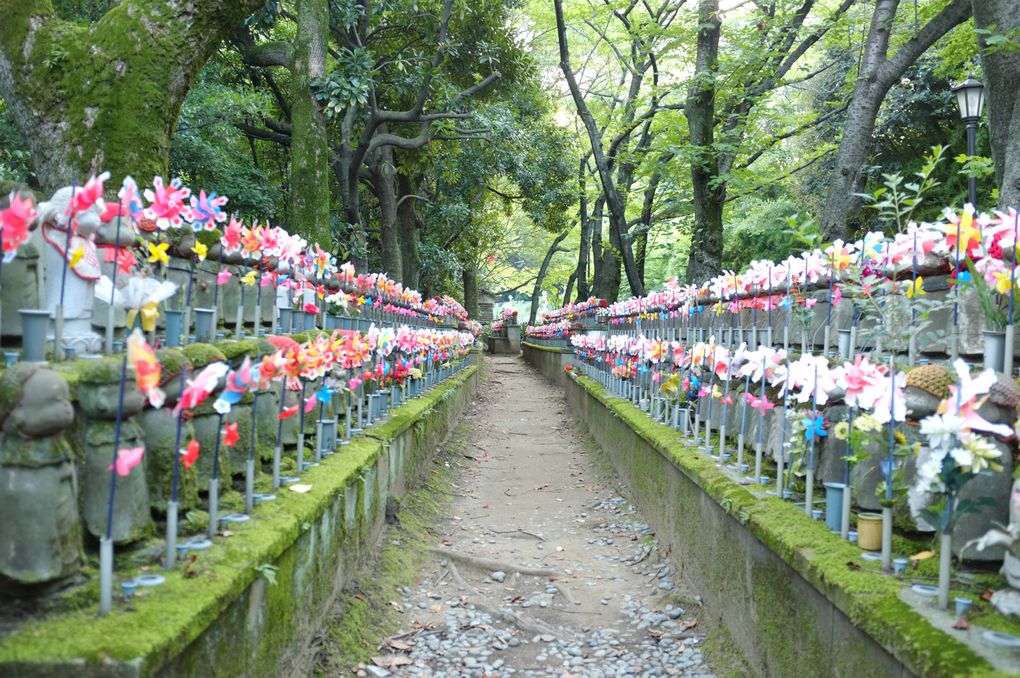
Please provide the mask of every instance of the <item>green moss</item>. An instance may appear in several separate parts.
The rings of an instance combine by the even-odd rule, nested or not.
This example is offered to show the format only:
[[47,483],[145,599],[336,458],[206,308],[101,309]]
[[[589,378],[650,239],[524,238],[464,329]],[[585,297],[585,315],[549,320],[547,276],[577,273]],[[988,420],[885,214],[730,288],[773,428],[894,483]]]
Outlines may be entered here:
[[569,348],[545,346],[524,341],[521,346],[529,349],[554,353],[568,353],[572,354],[573,350]]
[[226,361],[226,356],[217,347],[209,344],[199,343],[195,343],[187,346],[182,349],[185,355],[192,364],[195,369],[200,369],[212,363]]
[[259,348],[259,342],[254,339],[241,339],[243,340],[225,341],[219,342],[215,345],[217,349],[221,351],[227,360],[233,362],[237,362],[245,356],[249,356],[253,358],[258,354]]
[[[121,376],[123,364],[123,359],[119,357],[108,357],[97,360],[80,360],[74,361],[67,366],[66,371],[77,375],[77,382],[91,384],[108,384],[119,383]],[[60,373],[64,374],[63,368]]]
[[162,375],[161,376],[164,383],[175,375],[180,375],[181,369],[190,364],[188,357],[181,349],[169,348],[163,348],[155,351],[155,355],[161,366]]

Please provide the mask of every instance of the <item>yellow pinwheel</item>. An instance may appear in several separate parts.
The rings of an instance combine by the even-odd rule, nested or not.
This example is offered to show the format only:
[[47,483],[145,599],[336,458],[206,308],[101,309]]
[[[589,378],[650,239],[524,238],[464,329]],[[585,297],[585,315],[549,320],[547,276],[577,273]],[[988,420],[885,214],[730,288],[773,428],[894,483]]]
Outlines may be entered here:
[[206,259],[208,252],[208,246],[203,243],[196,241],[195,245],[190,250],[198,257],[199,261],[203,261]]
[[252,270],[240,278],[241,282],[247,286],[254,286],[256,282],[257,275],[256,271]]
[[148,254],[148,262],[153,263],[159,263],[165,265],[169,265],[169,257],[168,255],[169,243],[160,243],[158,244],[150,242],[148,245],[149,256]]
[[69,266],[73,268],[81,261],[84,256],[84,249],[80,244],[71,254],[68,261]]

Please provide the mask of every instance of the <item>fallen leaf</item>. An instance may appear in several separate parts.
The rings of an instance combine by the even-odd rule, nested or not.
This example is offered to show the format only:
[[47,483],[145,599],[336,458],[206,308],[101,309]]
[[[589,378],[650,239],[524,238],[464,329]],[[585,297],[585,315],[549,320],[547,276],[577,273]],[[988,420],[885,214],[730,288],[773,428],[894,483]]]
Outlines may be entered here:
[[409,665],[413,663],[411,659],[401,656],[395,655],[393,656],[380,657],[376,656],[371,658],[373,663],[378,666],[387,669],[397,668],[396,667]]
[[312,486],[308,484],[294,484],[289,486],[290,491],[298,493],[307,493],[312,490]]
[[849,561],[846,563],[848,568],[852,570],[859,570],[861,569],[861,565],[853,561]]
[[990,588],[986,588],[982,593],[980,597],[984,602],[989,602],[994,594],[994,591]]
[[961,617],[954,623],[953,628],[959,630],[966,630],[970,628],[968,620],[964,617]]
[[908,559],[912,561],[923,561],[931,558],[935,556],[935,552],[929,550],[920,552],[909,557]]

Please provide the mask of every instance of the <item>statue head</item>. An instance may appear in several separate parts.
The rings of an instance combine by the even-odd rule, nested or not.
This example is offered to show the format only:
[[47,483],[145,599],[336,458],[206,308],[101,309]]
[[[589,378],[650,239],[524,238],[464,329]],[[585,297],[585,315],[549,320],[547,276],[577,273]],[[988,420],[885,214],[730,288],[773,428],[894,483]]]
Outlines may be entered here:
[[[57,190],[49,201],[43,202],[38,205],[38,212],[37,223],[44,225],[51,225],[66,231],[69,216],[68,209],[76,188],[68,186]],[[84,237],[89,237],[98,232],[102,225],[102,216],[105,211],[105,205],[99,201],[85,210],[77,213],[76,217],[78,234]]]

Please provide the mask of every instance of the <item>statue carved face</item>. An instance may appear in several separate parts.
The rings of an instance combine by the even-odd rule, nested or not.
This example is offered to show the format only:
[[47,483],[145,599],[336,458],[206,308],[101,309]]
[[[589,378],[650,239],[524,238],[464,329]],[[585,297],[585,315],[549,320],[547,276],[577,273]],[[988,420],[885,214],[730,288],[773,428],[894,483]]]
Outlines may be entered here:
[[[64,187],[55,192],[50,200],[39,204],[37,222],[41,224],[50,224],[62,230],[67,228],[68,217],[67,212],[73,195],[76,190],[72,187]],[[101,213],[98,205],[94,204],[87,210],[77,214],[77,233],[84,237],[90,237],[99,231],[102,226]]]

